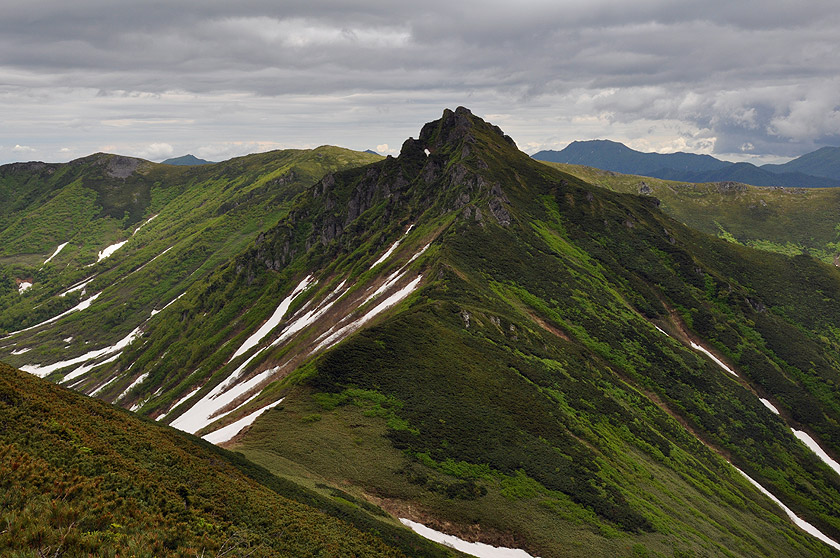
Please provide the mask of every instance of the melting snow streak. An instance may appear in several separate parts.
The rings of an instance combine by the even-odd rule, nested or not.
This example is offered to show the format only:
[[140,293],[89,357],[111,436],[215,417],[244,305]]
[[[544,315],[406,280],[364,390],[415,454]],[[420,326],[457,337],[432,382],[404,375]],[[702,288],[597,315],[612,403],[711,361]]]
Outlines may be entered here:
[[44,261],[44,265],[50,262],[59,252],[68,245],[68,241],[59,245],[51,256],[50,256]]
[[430,528],[424,525],[404,518],[400,518],[400,522],[410,528],[415,532],[423,537],[450,547],[465,553],[482,558],[534,558],[524,550],[501,547],[496,547],[483,543],[473,543],[465,541],[453,535],[448,535]]
[[811,524],[797,516],[777,498],[757,482],[750,477],[745,473],[736,467],[736,470],[740,473],[761,492],[782,508],[783,510],[798,527],[827,544],[840,551],[840,544],[831,539],[824,534]]
[[805,432],[800,430],[792,430],[795,436],[807,446],[825,463],[837,473],[840,474],[840,465],[827,454],[812,437]]
[[218,444],[226,442],[233,438],[246,427],[251,425],[257,418],[265,412],[273,408],[281,403],[283,400],[282,398],[277,401],[234,422],[220,429],[203,436],[203,439],[214,444]]
[[710,358],[723,369],[734,376],[739,377],[738,374],[731,369],[709,351],[704,347],[690,340],[691,347],[706,354]]
[[242,344],[228,361],[228,362],[240,356],[255,346],[269,333],[278,325],[286,313],[293,300],[302,292],[312,284],[312,276],[310,275],[301,281],[291,294],[282,301],[273,314],[263,325]]
[[97,263],[110,256],[125,244],[129,241],[125,240],[108,246],[98,253]]

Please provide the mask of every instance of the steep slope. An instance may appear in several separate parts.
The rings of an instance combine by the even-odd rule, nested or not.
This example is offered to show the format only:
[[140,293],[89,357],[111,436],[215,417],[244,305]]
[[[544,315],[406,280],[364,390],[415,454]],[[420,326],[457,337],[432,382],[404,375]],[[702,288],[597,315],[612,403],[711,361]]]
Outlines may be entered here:
[[84,397],[0,364],[0,525],[0,552],[5,556],[265,556],[445,556],[455,554],[420,539],[395,523],[383,521],[384,514],[371,515],[344,499],[323,497],[277,478],[238,456],[173,430],[144,421],[121,410]]
[[577,165],[546,163],[561,171],[571,174],[589,183],[619,192],[652,196],[661,202],[660,209],[693,228],[744,245],[789,255],[809,254],[829,264],[840,264],[840,231],[840,190],[833,188],[761,188],[733,182],[720,182],[696,184],[623,174]]
[[[101,154],[63,165],[16,165],[0,168],[0,188],[8,198],[0,234],[5,255],[0,262],[0,273],[6,280],[0,299],[0,330],[11,333],[0,343],[0,352],[8,362],[43,376],[58,370],[69,382],[102,361],[114,357],[143,331],[145,324],[190,286],[238,254],[258,233],[272,226],[285,215],[294,196],[329,172],[380,159],[374,156],[326,146],[311,151],[291,150],[259,154],[201,167],[178,167]],[[32,285],[24,290],[14,285],[15,281]]]
[[[81,374],[77,387],[217,443],[230,445],[273,472],[313,485],[337,483],[396,515],[472,539],[526,549],[534,555],[836,556],[840,537],[840,475],[799,439],[814,440],[831,456],[840,455],[839,369],[840,278],[835,270],[807,257],[789,258],[736,246],[690,229],[662,214],[655,198],[604,191],[529,158],[500,130],[460,108],[423,127],[418,139],[406,140],[399,157],[326,176],[294,199],[285,217],[232,262],[194,284],[112,362]],[[798,526],[735,466],[784,503],[799,520]]]
[[770,168],[766,165],[761,167],[748,163],[732,163],[718,160],[710,156],[678,152],[669,154],[645,153],[633,150],[620,143],[606,140],[574,141],[561,151],[541,151],[533,155],[535,159],[548,162],[583,165],[616,172],[654,177],[667,180],[694,182],[734,181],[752,185],[804,188],[840,186],[840,179],[835,175],[806,173],[807,166]]
[[[80,387],[220,444],[226,442],[275,472],[311,483],[328,481],[350,486],[392,513],[471,538],[523,548],[543,557],[629,554],[779,556],[833,555],[840,532],[840,476],[796,437],[806,432],[834,457],[840,452],[837,324],[840,280],[834,270],[806,257],[790,258],[744,249],[693,231],[660,213],[655,199],[604,191],[532,160],[497,129],[460,108],[425,126],[417,140],[407,139],[399,157],[328,176],[296,199],[286,217],[233,262],[192,287],[113,363],[83,377]],[[746,472],[832,544],[808,535],[730,464]],[[139,379],[128,392],[110,382],[127,374]]]
[[786,163],[776,165],[772,164],[762,165],[761,169],[774,173],[785,173],[796,172],[833,179],[837,179],[840,174],[840,147],[824,147],[812,152],[806,154]]

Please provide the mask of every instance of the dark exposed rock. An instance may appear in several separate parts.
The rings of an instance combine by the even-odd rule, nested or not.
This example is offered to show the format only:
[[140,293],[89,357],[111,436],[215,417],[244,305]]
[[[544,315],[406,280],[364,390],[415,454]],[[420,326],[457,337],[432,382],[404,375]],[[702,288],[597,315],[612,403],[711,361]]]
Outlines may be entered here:
[[133,158],[115,155],[109,158],[106,167],[106,174],[111,177],[124,179],[131,175],[138,167],[141,161],[142,160]]
[[640,181],[638,189],[640,195],[650,195],[653,191],[651,187],[644,181]]
[[[765,313],[767,310],[766,306],[759,300],[748,297],[746,297],[745,300],[753,310],[759,313]],[[731,286],[730,289],[731,291]]]
[[501,226],[506,226],[510,225],[511,219],[510,215],[503,205],[501,198],[496,197],[490,200],[488,205],[491,212]]

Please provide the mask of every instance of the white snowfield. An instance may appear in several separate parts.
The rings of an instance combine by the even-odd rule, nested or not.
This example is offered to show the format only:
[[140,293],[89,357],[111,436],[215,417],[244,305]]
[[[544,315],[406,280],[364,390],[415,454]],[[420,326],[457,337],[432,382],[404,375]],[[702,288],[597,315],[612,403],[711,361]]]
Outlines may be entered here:
[[[296,317],[285,326],[280,335],[270,346],[275,347],[306,327],[312,324],[325,313],[343,296],[346,291],[344,288],[346,281],[342,281],[333,292],[322,300],[319,306]],[[303,312],[306,306],[297,313]]]
[[115,402],[125,397],[133,388],[141,383],[148,377],[149,373],[148,372],[142,374],[129,385],[115,400]]
[[794,513],[777,498],[761,485],[738,468],[734,468],[740,473],[752,484],[760,491],[768,497],[782,509],[796,525],[809,534],[840,551],[840,544],[830,538],[820,531],[813,525],[795,515]]
[[32,349],[30,348],[22,348],[15,350],[11,351],[10,355],[20,355],[30,351]]
[[[119,358],[122,352],[119,352],[107,359],[100,362],[93,362],[80,366],[70,373],[66,375],[62,381],[63,384],[67,385],[67,383],[85,374],[98,366],[112,362]],[[84,379],[77,383],[80,384]],[[77,386],[69,386],[74,388]]]
[[175,419],[170,425],[180,430],[193,434],[218,419],[234,411],[234,409],[215,416],[219,410],[232,403],[235,399],[256,388],[261,383],[278,371],[276,367],[260,373],[244,382],[234,385],[238,378],[238,373],[234,372],[228,379],[220,383],[188,410]]
[[719,359],[715,356],[708,350],[704,347],[698,344],[693,341],[689,340],[691,347],[706,354],[710,358],[720,367],[735,377],[739,377],[738,374],[731,369]]
[[772,412],[777,415],[781,415],[780,414],[778,410],[769,400],[762,398],[760,398],[760,402]]
[[24,281],[19,284],[18,289],[19,287],[19,294],[23,293],[27,290],[32,287],[33,284],[30,282]]
[[159,415],[155,420],[159,421],[166,417],[169,413],[179,405],[191,397],[200,390],[201,386],[198,386],[193,389],[180,398],[170,406],[169,411],[166,412]]
[[[57,370],[91,361],[113,353],[120,352],[132,342],[141,334],[139,326],[114,345],[95,350],[65,361],[61,361],[51,364],[42,366],[37,364],[23,366],[19,369],[40,377],[44,377]],[[69,373],[64,379],[65,382],[70,380],[88,371],[92,368],[80,367],[84,370],[77,369]]]
[[448,535],[430,528],[422,524],[404,518],[400,518],[400,522],[408,527],[418,534],[426,538],[465,553],[481,558],[536,558],[523,550],[503,547],[496,547],[483,543],[474,543],[465,541],[453,535]]
[[840,474],[840,464],[831,458],[810,435],[803,431],[792,429],[793,434],[813,451],[820,459],[838,474]]
[[246,427],[251,425],[257,418],[265,412],[279,405],[284,400],[282,398],[228,425],[205,435],[202,438],[214,444],[218,444],[226,442],[233,438]]
[[279,325],[289,308],[294,299],[311,285],[318,282],[313,280],[312,276],[308,274],[295,288],[278,306],[270,318],[237,349],[228,361],[229,362],[245,353],[249,350],[258,345],[261,340]]
[[70,293],[77,291],[83,290],[87,285],[95,279],[95,276],[84,280],[80,283],[70,288],[58,296],[63,297]]
[[417,277],[404,287],[391,295],[361,317],[333,332],[334,327],[327,331],[324,338],[316,347],[312,352],[312,354],[328,348],[339,342],[348,335],[354,332],[371,319],[383,311],[400,302],[415,290],[422,280],[422,275],[418,275]]
[[56,321],[74,312],[85,310],[98,298],[101,292],[86,299],[67,311],[27,328],[10,333],[9,336],[31,330]]
[[97,263],[110,256],[128,242],[128,240],[125,240],[108,246],[98,253]]
[[70,242],[64,242],[58,246],[52,254],[52,255],[47,258],[44,262],[44,265],[48,263],[60,253],[62,249],[66,247],[69,243]]

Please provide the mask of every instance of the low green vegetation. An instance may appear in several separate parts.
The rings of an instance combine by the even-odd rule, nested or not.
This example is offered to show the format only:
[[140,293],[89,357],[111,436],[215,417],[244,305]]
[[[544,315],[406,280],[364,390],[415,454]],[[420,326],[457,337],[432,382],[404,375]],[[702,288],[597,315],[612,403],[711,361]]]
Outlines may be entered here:
[[[343,283],[349,292],[330,314],[252,360],[241,377],[277,366],[286,368],[256,398],[199,434],[212,430],[282,397],[283,401],[235,438],[230,446],[275,475],[367,517],[402,516],[463,537],[526,550],[538,556],[832,556],[837,552],[794,526],[787,516],[734,469],[741,468],[828,536],[840,540],[840,478],[791,434],[791,426],[812,432],[832,455],[840,455],[840,306],[840,278],[834,268],[807,255],[788,256],[752,249],[741,228],[714,212],[712,237],[665,215],[666,199],[609,191],[530,159],[497,129],[461,109],[425,126],[416,140],[407,140],[399,157],[331,174],[278,204],[277,220],[227,263],[183,268],[202,270],[181,299],[145,325],[144,335],[113,364],[84,375],[83,390],[105,383],[117,369],[131,372],[101,394],[113,400],[134,376],[149,374],[122,402],[140,402],[139,412],[170,422],[231,375],[248,357],[230,357],[305,277],[318,279],[291,304],[288,316],[316,308]],[[418,290],[327,351],[316,352],[320,336],[354,312],[370,290],[403,267],[423,278]],[[64,327],[109,320],[115,331],[129,331],[142,302],[79,315]],[[782,236],[750,237],[790,251],[806,244],[801,236]],[[690,346],[699,341],[738,371],[735,377]],[[402,242],[386,262],[371,266],[398,238]],[[782,413],[778,417],[761,404],[759,397],[770,398]],[[684,187],[684,195],[713,199],[712,193]],[[754,195],[736,188],[716,195]],[[234,228],[220,225],[222,238],[235,234]],[[768,217],[764,232],[780,226]],[[161,206],[183,203],[175,196]]]
[[833,265],[840,250],[840,191],[836,188],[791,188],[751,186],[732,182],[696,184],[623,174],[577,165],[544,162],[549,166],[570,174],[592,184],[618,192],[652,196],[661,202],[661,210],[695,229],[738,243],[763,250],[790,255],[807,254]]
[[0,488],[0,552],[5,556],[213,556],[444,556],[453,554],[416,536],[383,515],[382,511],[327,485],[328,497],[281,479],[231,453],[194,438],[34,378],[4,365],[0,366]]

